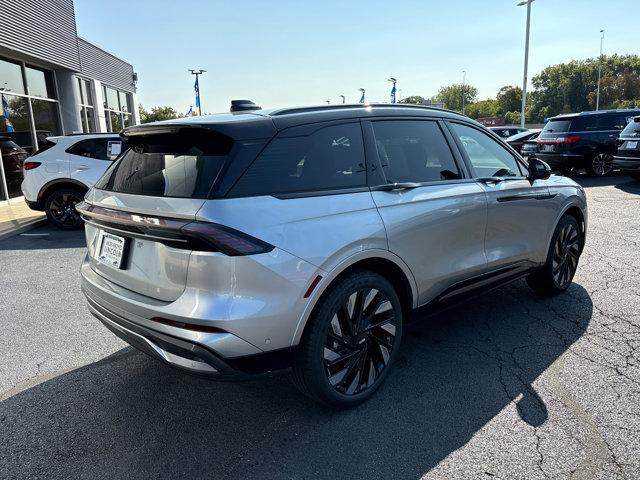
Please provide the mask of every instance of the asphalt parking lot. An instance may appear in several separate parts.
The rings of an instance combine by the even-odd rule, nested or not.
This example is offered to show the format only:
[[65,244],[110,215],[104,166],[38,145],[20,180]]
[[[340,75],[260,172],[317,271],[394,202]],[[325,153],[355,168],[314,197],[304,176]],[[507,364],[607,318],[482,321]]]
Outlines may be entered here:
[[0,242],[0,325],[0,478],[407,478],[597,478],[640,478],[640,185],[623,176],[600,180],[582,179],[588,192],[590,217],[587,245],[573,285],[566,294],[549,299],[534,296],[523,281],[492,292],[470,304],[461,305],[408,330],[395,371],[374,398],[355,410],[338,412],[323,409],[299,395],[286,376],[240,384],[215,383],[179,374],[125,345],[97,322],[88,312],[79,288],[78,270],[84,251],[83,234],[59,232],[45,227]]

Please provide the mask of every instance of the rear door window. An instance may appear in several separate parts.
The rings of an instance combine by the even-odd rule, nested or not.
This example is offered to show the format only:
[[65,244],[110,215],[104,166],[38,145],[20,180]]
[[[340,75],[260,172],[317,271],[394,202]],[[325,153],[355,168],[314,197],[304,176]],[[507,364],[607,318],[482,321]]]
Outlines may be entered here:
[[353,188],[366,186],[366,168],[361,128],[359,123],[350,123],[324,127],[309,135],[297,137],[275,137],[238,181],[230,191],[230,196],[251,196],[296,193]]
[[114,138],[98,138],[81,140],[67,149],[67,153],[84,157],[102,160],[111,160],[116,157],[109,154],[109,146],[113,147],[116,143],[121,146],[123,141],[116,137]]
[[452,153],[444,136],[437,123],[433,121],[394,120],[390,121],[372,121],[378,154],[387,181],[391,183],[398,182],[413,182],[420,183],[456,179],[461,178]]
[[132,137],[128,144],[130,148],[115,161],[96,184],[96,188],[113,192],[164,197],[191,198],[207,198],[214,182],[228,158],[234,144],[232,138],[210,131],[198,131],[173,134],[153,134]]

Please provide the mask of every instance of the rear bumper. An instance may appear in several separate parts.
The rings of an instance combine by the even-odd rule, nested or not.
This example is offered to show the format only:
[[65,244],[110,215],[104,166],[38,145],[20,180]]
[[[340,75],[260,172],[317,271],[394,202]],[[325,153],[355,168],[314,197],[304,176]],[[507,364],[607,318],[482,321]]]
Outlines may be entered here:
[[613,162],[614,168],[617,168],[623,171],[627,171],[636,172],[640,171],[640,157],[632,157],[614,156],[614,160]]
[[85,263],[81,270],[82,290],[87,300],[90,312],[97,318],[111,331],[127,343],[165,364],[189,373],[221,381],[239,381],[287,370],[292,364],[297,347],[292,347],[263,351],[239,337],[226,331],[214,332],[195,331],[150,320],[155,315],[162,314],[160,307],[155,314],[150,312],[143,317],[135,313],[123,303],[124,298],[109,289],[107,282],[98,275]]
[[581,167],[585,159],[584,155],[570,154],[553,154],[537,152],[535,154],[536,158],[545,162],[554,170],[558,171],[569,168]]

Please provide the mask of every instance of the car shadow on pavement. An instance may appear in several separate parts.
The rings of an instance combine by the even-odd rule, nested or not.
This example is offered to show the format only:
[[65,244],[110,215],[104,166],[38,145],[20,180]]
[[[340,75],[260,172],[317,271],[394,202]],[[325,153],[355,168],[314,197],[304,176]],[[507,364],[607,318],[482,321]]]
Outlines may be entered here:
[[0,251],[19,250],[35,250],[81,248],[86,246],[84,231],[80,230],[62,231],[49,224],[45,224],[27,232],[9,237],[0,241]]
[[509,422],[510,428],[524,431],[544,423],[548,415],[545,404],[535,391],[534,381],[581,337],[590,322],[593,306],[587,290],[574,283],[566,293],[549,299],[533,295],[522,280],[510,286],[489,292],[478,299],[429,318],[405,331],[401,355],[388,380],[370,401],[350,411],[333,411],[319,406],[299,394],[286,376],[238,384],[218,383],[183,375],[129,348],[93,364],[60,375],[8,396],[0,405],[0,477],[5,478],[217,478],[418,478],[473,438],[474,434],[507,408],[525,422]]
[[573,180],[585,188],[594,187],[614,186],[625,185],[629,183],[633,183],[633,180],[628,176],[623,175],[619,173],[615,173],[607,177],[575,176],[571,178]]

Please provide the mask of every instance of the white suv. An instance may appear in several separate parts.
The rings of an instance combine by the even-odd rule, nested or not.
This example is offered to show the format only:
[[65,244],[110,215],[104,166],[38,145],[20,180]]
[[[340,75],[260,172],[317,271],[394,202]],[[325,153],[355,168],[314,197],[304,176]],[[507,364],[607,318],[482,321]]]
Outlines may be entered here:
[[60,229],[73,229],[82,227],[82,222],[75,210],[75,204],[81,201],[86,193],[94,184],[124,148],[123,142],[117,134],[82,134],[47,138],[47,145],[36,154],[26,160],[23,167],[24,177],[21,187],[26,202],[32,209],[44,211],[51,222]]

